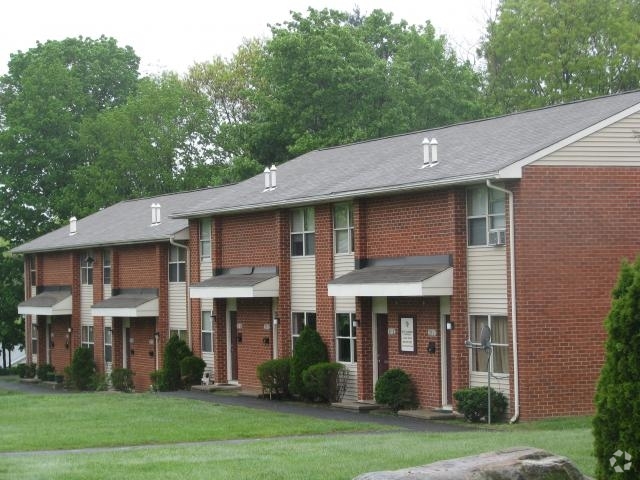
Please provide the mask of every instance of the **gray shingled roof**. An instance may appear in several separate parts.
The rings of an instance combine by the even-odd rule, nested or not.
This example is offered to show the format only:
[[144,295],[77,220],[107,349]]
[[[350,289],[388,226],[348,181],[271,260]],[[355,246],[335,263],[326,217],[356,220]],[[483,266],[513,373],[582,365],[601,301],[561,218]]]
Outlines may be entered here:
[[138,290],[134,291],[124,291],[119,294],[106,299],[91,306],[91,308],[111,308],[115,309],[122,308],[134,308],[145,304],[150,301],[158,298],[158,291],[152,292],[146,290]]
[[450,265],[384,265],[367,267],[348,273],[329,282],[332,285],[374,284],[379,283],[390,284],[420,282],[432,277],[437,274],[442,272],[450,267]]
[[224,274],[211,277],[199,283],[193,284],[192,287],[200,288],[211,287],[252,287],[278,276],[278,273],[252,273],[250,274]]
[[[77,234],[70,235],[68,225],[37,238],[13,249],[13,253],[24,253],[76,249],[123,244],[146,243],[158,241],[168,241],[169,237],[188,227],[188,219],[169,218],[168,213],[176,211],[181,211],[203,201],[216,194],[222,188],[212,188],[188,192],[120,202],[77,221]],[[161,207],[161,224],[151,226],[151,203],[159,203]]]
[[50,287],[43,290],[43,291],[32,297],[20,303],[18,307],[37,307],[41,308],[46,307],[52,307],[71,296],[71,287]]
[[[175,217],[196,217],[211,214],[319,202],[333,199],[348,198],[371,194],[477,181],[494,177],[500,169],[524,159],[573,135],[640,103],[640,91],[577,102],[504,116],[310,152],[277,167],[277,189],[264,192],[264,178],[262,174],[239,184],[228,187],[200,203],[175,212]],[[423,162],[423,138],[437,138],[439,164],[432,168],[419,169]]]

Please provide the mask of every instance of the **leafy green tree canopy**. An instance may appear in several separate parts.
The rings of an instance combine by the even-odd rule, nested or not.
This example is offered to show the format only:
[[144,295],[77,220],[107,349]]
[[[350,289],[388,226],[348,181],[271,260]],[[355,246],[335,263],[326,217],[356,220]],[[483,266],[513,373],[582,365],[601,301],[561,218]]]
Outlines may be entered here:
[[486,36],[478,52],[486,62],[486,87],[488,97],[498,111],[510,112],[640,88],[640,0],[501,0],[497,10],[497,18],[488,22]]
[[17,306],[23,297],[23,293],[22,262],[8,252],[9,246],[8,242],[0,238],[0,342],[3,350],[2,354],[3,366],[6,359],[5,351],[10,351],[16,347],[24,347],[24,329],[23,324],[17,312]]

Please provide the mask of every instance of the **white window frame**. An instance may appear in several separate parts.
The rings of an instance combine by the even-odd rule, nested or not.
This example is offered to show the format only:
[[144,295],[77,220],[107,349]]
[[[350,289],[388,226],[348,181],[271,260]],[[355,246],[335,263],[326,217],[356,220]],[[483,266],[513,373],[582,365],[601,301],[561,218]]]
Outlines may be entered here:
[[[469,187],[466,195],[467,207],[467,242],[468,246],[484,246],[488,245],[489,239],[489,232],[494,231],[504,231],[506,226],[506,218],[505,214],[506,206],[506,196],[503,192],[483,186]],[[472,223],[484,223],[484,241],[477,239],[472,243]],[[475,205],[473,201],[474,192],[482,192],[482,205]],[[500,211],[495,211],[497,206]],[[474,210],[474,206],[480,207]]]
[[[201,311],[201,347],[202,353],[214,353],[213,334],[213,323],[211,313],[211,311]],[[205,349],[205,338],[208,338],[209,343],[210,347],[207,349]],[[208,325],[204,325],[206,320],[208,321]]]
[[210,218],[202,218],[199,223],[200,227],[199,233],[200,241],[200,255],[201,261],[207,259],[212,259],[211,250],[211,240],[212,226]]
[[80,263],[80,273],[81,285],[93,285],[93,267],[94,261],[87,261],[93,255],[89,252],[81,256]]
[[[291,257],[308,256],[315,256],[315,211],[313,207],[305,207],[292,210],[291,217]],[[302,239],[302,252],[295,252],[294,247],[300,243],[293,240],[298,238]]]
[[[491,328],[492,334],[492,339],[491,343],[493,351],[489,360],[490,369],[493,374],[504,375],[509,375],[509,364],[508,353],[509,343],[500,343],[494,342],[495,335],[494,326],[497,321],[505,321],[505,338],[508,342],[508,318],[506,315],[490,314],[490,315],[485,314],[481,315],[469,315],[469,340],[476,343],[480,341],[479,336],[482,328],[474,328],[474,322],[477,320],[481,321],[486,318],[486,324]],[[480,373],[487,373],[486,353],[480,349],[472,348],[470,358],[470,371]],[[503,362],[508,371],[495,371],[496,348],[500,351],[506,351],[506,357]],[[479,363],[481,369],[475,369],[476,363]],[[471,335],[475,331],[477,335]],[[482,357],[478,360],[478,356]]]
[[104,327],[104,357],[105,363],[113,363],[113,332],[111,327]]
[[[334,254],[352,254],[354,251],[354,236],[353,213],[353,208],[351,203],[340,203],[335,205],[334,204],[333,213],[334,247]],[[338,212],[341,209],[347,209],[346,218],[346,225],[339,225],[338,222],[339,217]],[[347,238],[347,249],[342,249],[337,237],[341,234],[346,234]]]
[[[317,331],[317,317],[316,312],[291,312],[291,330],[292,342],[291,340],[292,351],[295,346],[295,344],[303,329],[308,326],[313,329]],[[300,321],[302,322],[300,325]]]
[[81,346],[85,348],[89,348],[93,353],[94,351],[95,344],[94,337],[94,327],[91,325],[81,325]]
[[[356,344],[356,317],[354,312],[337,312],[335,316],[336,357],[336,361],[343,363],[357,363]],[[348,341],[349,349],[349,359],[340,359],[343,353],[341,349],[341,344],[343,344]],[[344,322],[346,320],[348,323],[349,330],[348,335],[340,334],[339,324]]]
[[38,325],[33,323],[31,325],[31,350],[32,348],[31,354],[34,355],[38,355]]
[[187,339],[187,331],[182,329],[171,329],[170,332],[170,336],[176,336],[180,339],[185,341],[186,343]]
[[103,253],[103,285],[111,285],[111,274],[112,270],[111,265],[111,251],[106,249]]
[[37,256],[33,255],[29,257],[29,262],[30,282],[30,286],[32,287],[36,286],[37,279],[36,262],[36,257]]
[[169,250],[168,275],[169,283],[182,283],[186,282],[186,253],[185,249],[172,245]]

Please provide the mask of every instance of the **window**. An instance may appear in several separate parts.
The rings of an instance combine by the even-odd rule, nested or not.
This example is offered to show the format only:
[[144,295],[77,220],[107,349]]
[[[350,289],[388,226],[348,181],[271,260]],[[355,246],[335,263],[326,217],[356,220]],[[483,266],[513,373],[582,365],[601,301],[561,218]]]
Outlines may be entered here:
[[82,337],[81,342],[81,346],[85,348],[89,348],[93,353],[94,349],[94,331],[92,326],[83,325],[81,332]]
[[30,282],[30,286],[36,286],[36,257],[35,255],[30,257],[29,262]]
[[[476,315],[470,317],[470,340],[473,342],[479,342],[482,329],[485,325],[491,327],[491,342],[493,347],[490,359],[492,373],[509,374],[507,327],[507,317],[500,316]],[[487,372],[487,362],[489,358],[488,354],[482,349],[473,348],[472,350],[472,371],[481,372]]]
[[93,264],[94,260],[89,252],[81,257],[81,285],[93,285]]
[[207,259],[211,258],[211,218],[203,218],[200,222],[200,254],[201,260]]
[[354,363],[357,361],[356,356],[356,336],[355,313],[336,313],[336,332],[337,354],[337,360],[341,362]]
[[185,282],[186,276],[186,253],[185,249],[175,246],[171,246],[169,254],[169,282],[175,283],[180,282]]
[[292,212],[291,237],[291,256],[311,256],[315,254],[315,224],[314,211],[313,207],[307,207],[305,208],[297,209]]
[[112,327],[105,327],[104,332],[104,354],[106,363],[112,363]]
[[201,339],[202,351],[204,353],[213,353],[213,329],[211,313],[210,311],[201,311],[201,318],[202,322],[201,325],[202,335]]
[[292,312],[292,347],[295,347],[296,342],[301,333],[305,326],[306,326],[316,331],[316,312]]
[[103,285],[111,285],[111,252],[106,249],[103,253]]
[[180,339],[185,341],[186,343],[187,339],[187,334],[186,330],[172,329],[170,331],[170,336],[176,336]]
[[335,204],[333,217],[334,223],[334,250],[336,254],[347,253],[353,253],[354,249],[354,240],[353,235],[354,231],[353,222],[353,213],[351,205],[345,203],[336,205]]
[[31,354],[34,355],[38,355],[38,327],[37,325],[32,323],[31,328]]
[[483,186],[469,189],[467,193],[468,242],[469,246],[487,245],[489,231],[500,230],[504,230],[506,225],[505,218],[505,193]]

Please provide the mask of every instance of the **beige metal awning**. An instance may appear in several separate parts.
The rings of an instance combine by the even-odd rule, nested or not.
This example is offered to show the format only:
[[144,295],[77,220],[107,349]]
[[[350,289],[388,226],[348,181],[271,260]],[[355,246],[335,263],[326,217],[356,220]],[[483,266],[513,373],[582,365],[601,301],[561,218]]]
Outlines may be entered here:
[[43,287],[42,291],[36,295],[22,302],[18,306],[18,313],[22,315],[36,315],[51,316],[72,315],[72,302],[71,287],[65,286],[50,286],[48,287]]
[[267,268],[248,267],[242,268],[231,269],[227,272],[212,277],[197,284],[193,284],[190,288],[190,298],[210,299],[215,298],[254,298],[275,297],[279,297],[279,277],[275,268]]
[[158,293],[156,289],[122,289],[109,298],[95,304],[91,308],[91,312],[92,316],[105,317],[157,317],[159,314],[159,306]]

